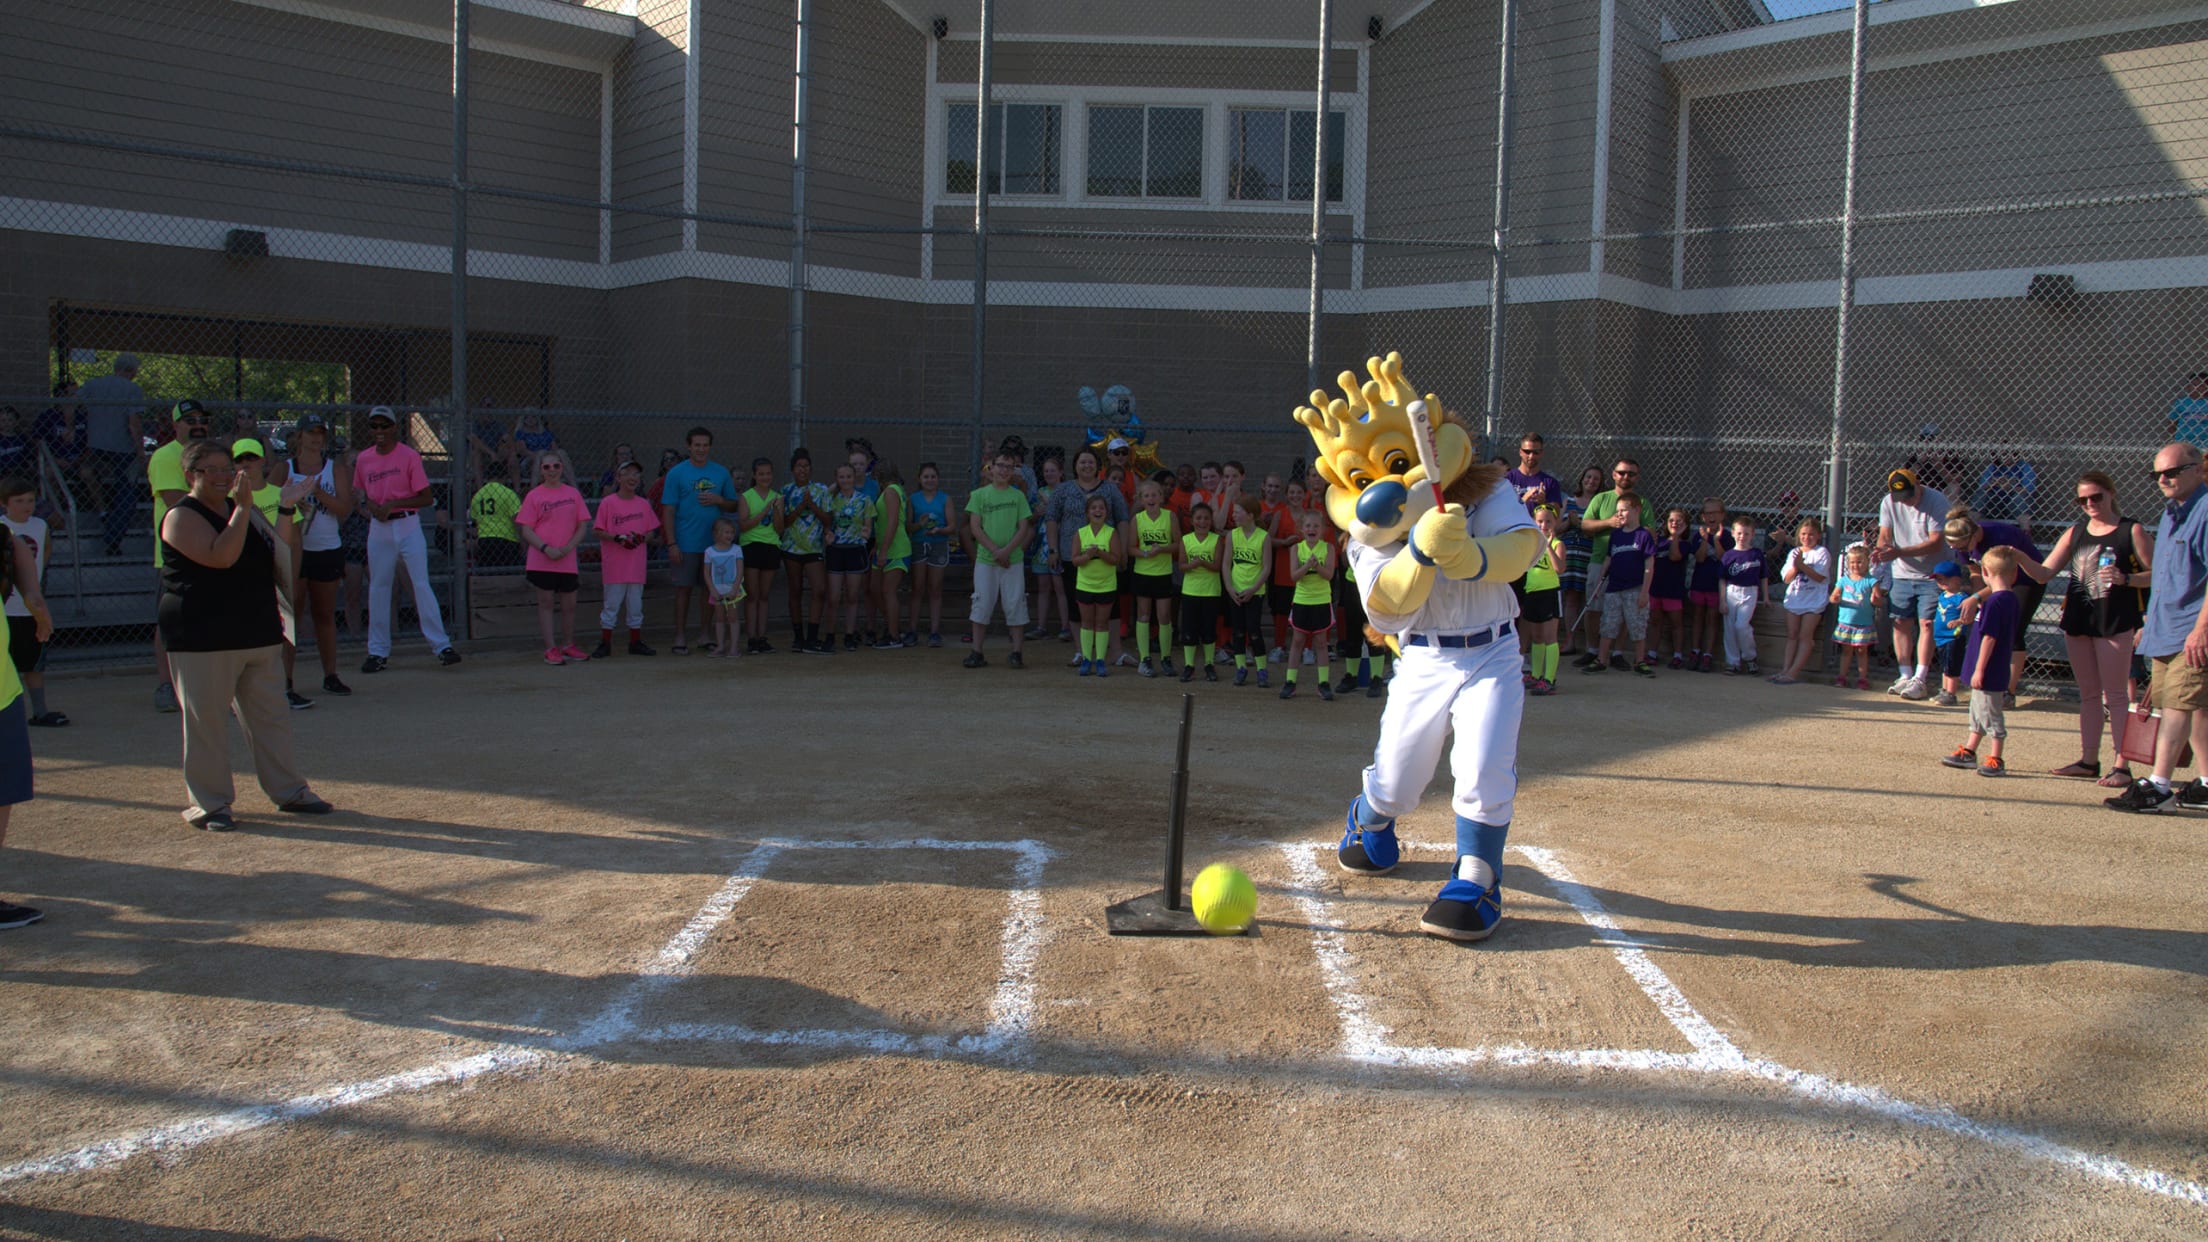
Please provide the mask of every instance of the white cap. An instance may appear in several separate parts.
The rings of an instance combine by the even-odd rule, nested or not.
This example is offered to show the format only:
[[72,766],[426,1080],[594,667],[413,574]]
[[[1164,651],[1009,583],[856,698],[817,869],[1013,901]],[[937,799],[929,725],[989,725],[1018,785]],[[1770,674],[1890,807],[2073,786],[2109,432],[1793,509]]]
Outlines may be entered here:
[[395,425],[398,421],[392,408],[386,405],[375,405],[368,413],[368,419],[372,421],[379,417],[390,421]]
[[1121,449],[1125,449],[1130,447],[1129,441],[1121,437],[1114,437],[1109,442],[1107,446],[1107,451],[1115,451]]

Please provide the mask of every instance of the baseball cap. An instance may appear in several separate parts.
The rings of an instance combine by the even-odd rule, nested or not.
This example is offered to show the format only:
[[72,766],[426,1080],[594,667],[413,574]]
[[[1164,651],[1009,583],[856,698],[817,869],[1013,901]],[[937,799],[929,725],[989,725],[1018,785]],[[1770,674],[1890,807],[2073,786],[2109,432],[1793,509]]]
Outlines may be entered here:
[[372,423],[379,419],[381,419],[396,425],[397,420],[392,408],[386,405],[378,405],[371,408],[368,414],[368,421]]
[[316,413],[308,413],[301,416],[297,421],[294,432],[303,432],[312,428],[328,429],[329,425],[324,417]]
[[1900,468],[1890,472],[1887,481],[1888,490],[1893,493],[1900,494],[1912,492],[1918,489],[1920,485],[1918,478],[1914,471],[1906,468]]
[[240,438],[233,442],[230,449],[230,455],[234,461],[245,457],[265,458],[267,453],[259,440],[251,438]]
[[176,404],[172,410],[172,421],[180,421],[187,417],[195,416],[200,417],[210,417],[208,411],[196,400],[187,399]]
[[1963,577],[1962,567],[1956,562],[1952,560],[1943,560],[1934,566],[1933,571],[1934,577]]
[[1129,448],[1130,446],[1129,441],[1122,437],[1114,437],[1109,442],[1107,446],[1107,451],[1116,451]]
[[1782,505],[1793,503],[1798,503],[1800,498],[1797,491],[1789,489],[1778,496],[1778,503]]

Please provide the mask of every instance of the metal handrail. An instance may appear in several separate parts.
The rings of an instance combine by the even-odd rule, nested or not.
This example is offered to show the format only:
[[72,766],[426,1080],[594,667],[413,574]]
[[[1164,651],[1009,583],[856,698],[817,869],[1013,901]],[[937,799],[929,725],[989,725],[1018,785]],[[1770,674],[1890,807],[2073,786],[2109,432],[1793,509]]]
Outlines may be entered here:
[[[71,568],[75,589],[75,618],[81,620],[87,617],[83,576],[82,549],[83,532],[74,495],[47,445],[42,441],[36,445],[39,458],[39,475],[43,484],[51,489],[66,507],[68,526],[71,536],[70,544]],[[47,547],[52,547],[51,533]]]

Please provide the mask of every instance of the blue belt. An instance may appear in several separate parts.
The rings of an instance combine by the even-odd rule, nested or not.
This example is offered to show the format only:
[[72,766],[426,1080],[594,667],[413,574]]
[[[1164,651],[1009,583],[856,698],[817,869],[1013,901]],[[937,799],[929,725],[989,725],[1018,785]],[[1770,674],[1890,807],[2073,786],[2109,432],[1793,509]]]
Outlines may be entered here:
[[1507,621],[1485,630],[1465,635],[1435,634],[1412,634],[1405,637],[1403,641],[1405,646],[1429,646],[1447,649],[1470,649],[1483,647],[1512,633],[1511,623]]

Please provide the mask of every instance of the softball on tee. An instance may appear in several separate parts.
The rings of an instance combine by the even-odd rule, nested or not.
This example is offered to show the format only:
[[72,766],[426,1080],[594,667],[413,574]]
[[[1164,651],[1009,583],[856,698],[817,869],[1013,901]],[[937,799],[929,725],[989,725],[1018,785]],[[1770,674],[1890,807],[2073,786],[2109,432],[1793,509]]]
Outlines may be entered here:
[[1224,864],[1213,864],[1201,870],[1192,884],[1190,896],[1193,913],[1205,930],[1215,935],[1234,935],[1242,933],[1254,918],[1258,895],[1250,878],[1238,868]]

